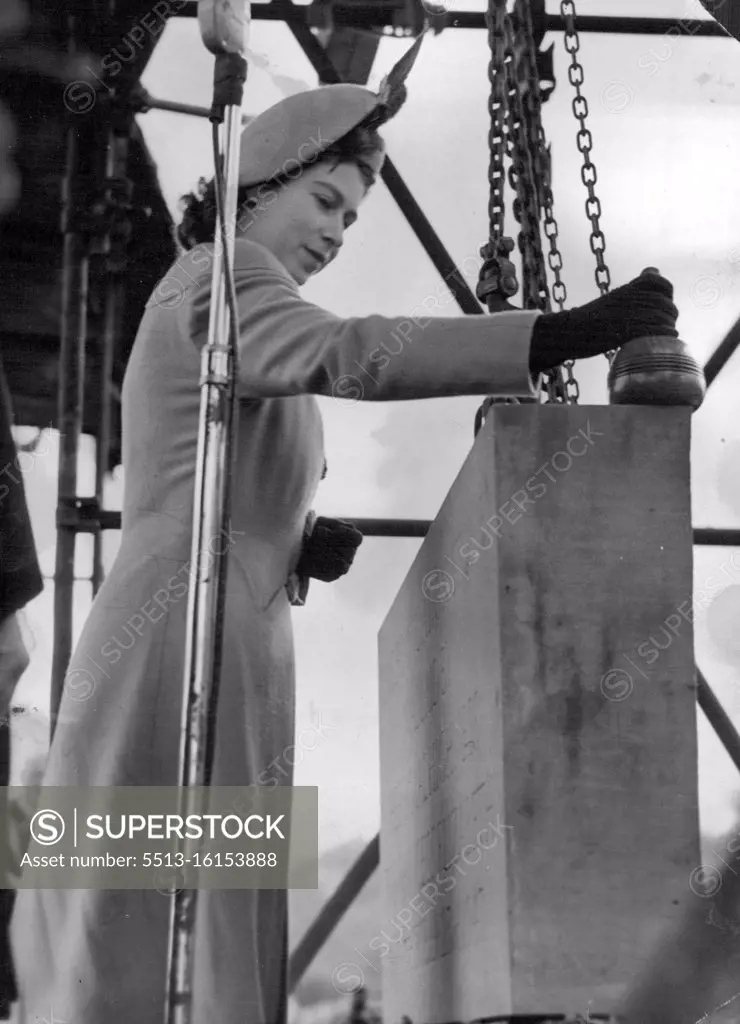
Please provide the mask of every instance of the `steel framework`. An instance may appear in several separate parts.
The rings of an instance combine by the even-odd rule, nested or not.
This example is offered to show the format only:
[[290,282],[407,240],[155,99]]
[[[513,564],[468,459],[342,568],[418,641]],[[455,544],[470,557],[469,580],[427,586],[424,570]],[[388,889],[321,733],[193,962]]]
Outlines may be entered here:
[[[97,437],[95,498],[75,497],[78,450],[83,417],[82,383],[84,376],[87,278],[91,247],[90,233],[80,224],[76,191],[81,173],[101,173],[101,163],[81,168],[81,139],[78,127],[70,128],[66,180],[66,208],[64,262],[64,298],[62,313],[59,384],[59,424],[65,438],[60,452],[57,518],[58,538],[55,578],[54,647],[52,689],[52,729],[71,651],[75,540],[78,533],[89,532],[97,537],[93,587],[101,582],[100,531],[120,529],[121,515],[102,508],[102,482],[109,455],[110,370],[115,342],[115,311],[120,300],[114,275],[108,296],[103,358],[105,393]],[[288,0],[275,0],[252,6],[252,19],[284,22],[289,27],[323,83],[340,82],[344,78],[311,28],[324,24],[385,32],[412,32],[413,26],[399,23],[399,5],[391,1],[362,2],[336,0],[330,7],[296,6]],[[292,953],[288,975],[288,991],[293,991],[334,928],[379,864],[380,836],[374,837]],[[381,176],[436,269],[449,284],[462,312],[479,315],[484,311],[391,160],[387,159]],[[577,19],[580,32],[658,35],[673,33],[695,37],[729,37],[715,21],[637,17],[586,17]],[[740,771],[740,736],[701,672],[697,667],[697,701]],[[431,524],[426,520],[349,518],[366,536],[423,538]],[[107,140],[88,138],[85,142],[103,147],[105,184],[110,188],[125,177],[125,143],[118,125],[109,124]],[[706,382],[711,385],[740,345],[739,320],[705,365]],[[435,28],[485,29],[485,17],[481,12],[442,12],[434,15]],[[740,529],[694,529],[694,544],[702,546],[740,546]],[[559,32],[565,27],[560,16],[545,15],[544,31]],[[198,14],[193,0],[172,17],[192,18]],[[74,50],[78,29],[76,18],[69,18],[69,43]],[[160,107],[199,115],[199,109],[168,103]],[[139,110],[158,105],[140,100]]]

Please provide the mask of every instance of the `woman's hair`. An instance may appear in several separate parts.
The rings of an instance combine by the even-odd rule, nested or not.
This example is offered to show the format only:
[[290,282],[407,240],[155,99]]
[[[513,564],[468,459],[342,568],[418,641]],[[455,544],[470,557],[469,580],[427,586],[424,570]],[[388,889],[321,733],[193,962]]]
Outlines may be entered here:
[[[177,239],[185,249],[191,249],[197,245],[214,242],[217,209],[214,182],[200,177],[196,191],[182,196],[179,204],[183,214],[182,220],[177,229]],[[358,167],[367,191],[375,182],[375,173],[368,160],[384,148],[383,140],[375,129],[359,125],[318,155],[310,164],[331,163],[333,168],[343,163],[353,164]],[[267,184],[282,185],[296,178],[278,176],[270,183],[238,188],[237,196],[237,217],[259,206],[259,192]]]

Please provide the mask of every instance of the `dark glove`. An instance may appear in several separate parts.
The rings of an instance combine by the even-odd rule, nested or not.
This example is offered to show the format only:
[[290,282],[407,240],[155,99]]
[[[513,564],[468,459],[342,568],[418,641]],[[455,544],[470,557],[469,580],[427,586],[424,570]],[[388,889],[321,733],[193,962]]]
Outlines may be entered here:
[[357,549],[363,540],[363,534],[350,524],[342,520],[318,516],[312,533],[304,542],[300,557],[295,572],[300,575],[314,578],[324,582],[331,582],[346,574],[352,564]]
[[542,372],[571,359],[589,358],[620,347],[630,340],[649,335],[679,337],[675,327],[679,312],[673,302],[673,285],[658,273],[645,272],[637,278],[588,304],[566,311],[541,315],[534,323],[530,353],[530,369],[533,374]]

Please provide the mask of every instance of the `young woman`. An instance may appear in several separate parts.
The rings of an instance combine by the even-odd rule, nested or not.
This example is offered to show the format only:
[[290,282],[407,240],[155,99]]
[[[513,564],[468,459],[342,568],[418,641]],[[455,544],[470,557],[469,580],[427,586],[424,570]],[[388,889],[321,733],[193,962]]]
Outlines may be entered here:
[[[377,128],[393,111],[393,103],[359,86],[327,86],[283,101],[253,121],[244,132],[240,170],[241,194],[234,263],[240,335],[240,427],[230,535],[217,541],[229,547],[229,579],[213,785],[243,785],[268,782],[265,773],[293,742],[294,672],[289,580],[299,575],[332,580],[347,570],[360,537],[342,523],[325,522],[309,537],[311,505],[324,467],[322,424],[315,396],[359,394],[368,402],[464,395],[528,395],[533,375],[568,358],[596,355],[642,334],[675,334],[676,312],[669,283],[658,277],[637,280],[582,309],[547,316],[527,311],[448,319],[373,316],[343,319],[301,299],[299,287],[336,257],[385,156]],[[123,392],[125,490],[120,551],[83,630],[70,668],[44,785],[176,785],[199,405],[200,354],[208,332],[214,209],[211,187],[191,196],[179,236],[188,249],[149,300],[129,362]],[[168,901],[156,891],[20,891],[13,927],[19,982],[28,1022],[54,1018],[81,1024],[160,1024],[164,1001]],[[286,893],[279,891],[202,891],[199,896],[194,1020],[222,1024],[277,1024],[282,1021]],[[87,680],[88,700],[73,691]]]

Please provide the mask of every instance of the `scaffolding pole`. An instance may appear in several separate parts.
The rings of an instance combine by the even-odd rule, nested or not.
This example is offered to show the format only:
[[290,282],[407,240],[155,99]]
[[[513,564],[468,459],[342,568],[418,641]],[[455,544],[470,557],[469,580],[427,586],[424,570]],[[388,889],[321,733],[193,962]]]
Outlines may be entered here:
[[[578,15],[579,32],[609,34],[658,36],[679,34],[694,37],[732,39],[714,18],[701,19],[672,17],[588,16]],[[332,24],[336,27],[346,27],[394,30],[399,18],[399,4],[395,2],[345,0],[332,3]],[[289,0],[272,0],[268,3],[252,4],[252,19],[256,21],[281,21],[291,25],[298,24],[308,25],[315,4],[295,4]],[[440,15],[434,14],[435,23],[442,29],[486,29],[485,14],[481,11],[455,11],[443,10]],[[566,22],[559,14],[546,14],[544,19],[546,32],[564,32]],[[173,15],[178,18],[197,18],[197,0],[192,1]]]
[[[74,508],[76,503],[78,456],[83,412],[89,276],[90,238],[82,207],[85,183],[90,181],[90,159],[95,147],[89,146],[92,123],[69,114],[65,179],[63,189],[62,231],[64,236],[60,337],[58,418],[59,446],[56,549],[54,583],[54,636],[50,706],[50,728],[53,735],[67,668],[72,651],[73,627],[74,570],[77,531],[74,522]],[[70,58],[77,53],[82,28],[79,17],[68,16],[68,41]]]
[[342,918],[378,867],[380,854],[380,836],[376,835],[367,845],[305,933],[289,960],[288,973],[288,994],[293,993],[313,961]]
[[[100,400],[95,460],[95,500],[100,508],[104,503],[104,486],[110,458],[111,438],[111,416],[113,396],[112,378],[115,354],[124,299],[125,241],[114,224],[103,241],[104,307],[104,319],[100,345]],[[115,121],[121,116],[114,110],[114,121],[109,130],[106,158],[106,200],[114,204],[125,189],[129,142],[127,127]],[[94,535],[93,572],[92,577],[93,595],[97,594],[104,579],[103,550],[104,533],[98,529]]]

